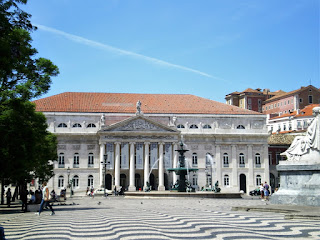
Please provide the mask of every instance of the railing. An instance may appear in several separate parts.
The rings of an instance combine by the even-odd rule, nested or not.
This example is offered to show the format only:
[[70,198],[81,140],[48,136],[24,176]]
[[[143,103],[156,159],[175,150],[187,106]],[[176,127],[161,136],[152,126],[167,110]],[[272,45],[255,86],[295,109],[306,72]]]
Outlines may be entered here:
[[79,164],[73,164],[73,168],[79,168]]
[[240,168],[244,168],[245,166],[245,164],[240,163],[239,166]]
[[58,168],[65,168],[65,164],[58,164]]

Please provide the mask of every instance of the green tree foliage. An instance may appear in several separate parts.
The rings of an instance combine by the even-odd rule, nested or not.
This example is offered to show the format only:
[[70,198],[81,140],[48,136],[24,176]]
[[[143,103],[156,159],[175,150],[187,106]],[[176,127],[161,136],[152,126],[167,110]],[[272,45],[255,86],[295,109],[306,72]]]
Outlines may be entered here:
[[35,105],[28,101],[24,101],[20,99],[15,99],[9,101],[4,108],[0,117],[0,126],[1,144],[0,161],[2,168],[6,170],[1,172],[1,178],[10,179],[10,182],[21,183],[29,181],[35,177],[38,177],[44,180],[47,180],[53,176],[52,165],[49,161],[57,158],[56,147],[57,143],[56,136],[48,132],[45,116],[41,113],[35,111]]
[[49,60],[37,56],[38,52],[31,44],[32,40],[30,33],[36,29],[29,20],[31,15],[21,10],[19,6],[27,3],[27,0],[0,0],[0,137],[0,178],[2,183],[1,196],[1,203],[3,203],[3,187],[4,179],[22,186],[33,178],[39,178],[45,180],[49,179],[53,175],[52,166],[49,160],[56,159],[56,149],[57,141],[55,136],[47,131],[47,126],[45,116],[41,113],[35,112],[35,105],[28,101],[34,98],[38,97],[45,93],[49,90],[51,83],[51,78],[55,76],[59,73],[58,67]]
[[37,29],[29,22],[30,14],[26,13],[19,8],[18,3],[25,4],[28,0],[0,0],[0,103],[4,102],[9,99],[16,98],[20,98],[24,100],[29,100],[33,98],[38,97],[45,93],[49,90],[51,83],[51,77],[56,76],[59,72],[58,67],[53,64],[50,60],[43,58],[36,58],[37,50],[31,46],[32,39],[30,35],[30,32]]

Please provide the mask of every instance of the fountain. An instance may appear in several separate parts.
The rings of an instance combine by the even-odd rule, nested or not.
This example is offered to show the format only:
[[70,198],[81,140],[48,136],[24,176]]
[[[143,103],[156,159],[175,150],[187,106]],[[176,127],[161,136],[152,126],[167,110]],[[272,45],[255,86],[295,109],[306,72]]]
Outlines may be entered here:
[[183,148],[183,143],[181,139],[180,145],[180,149],[176,150],[180,154],[179,157],[179,167],[175,168],[169,168],[168,171],[171,172],[175,172],[179,177],[179,179],[175,185],[176,186],[175,189],[179,191],[177,192],[186,192],[189,183],[187,183],[186,176],[190,172],[195,172],[199,170],[200,169],[194,168],[190,168],[185,166],[185,158],[184,153],[188,151],[190,151]]

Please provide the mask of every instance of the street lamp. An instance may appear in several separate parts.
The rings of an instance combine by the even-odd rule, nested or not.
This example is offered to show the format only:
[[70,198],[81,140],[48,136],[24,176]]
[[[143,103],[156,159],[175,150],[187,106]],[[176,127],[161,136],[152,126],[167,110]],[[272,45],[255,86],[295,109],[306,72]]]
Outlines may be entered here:
[[206,187],[209,187],[209,182],[208,178],[209,176],[208,172],[209,172],[207,167],[205,168],[206,180]]
[[107,162],[108,156],[106,153],[104,156],[104,162],[101,162],[101,164],[104,164],[104,195],[106,198],[106,175],[107,165],[111,163],[109,162]]
[[70,190],[70,198],[72,198],[72,179],[70,179],[70,173],[71,171],[69,166],[67,170],[68,176],[68,182]]

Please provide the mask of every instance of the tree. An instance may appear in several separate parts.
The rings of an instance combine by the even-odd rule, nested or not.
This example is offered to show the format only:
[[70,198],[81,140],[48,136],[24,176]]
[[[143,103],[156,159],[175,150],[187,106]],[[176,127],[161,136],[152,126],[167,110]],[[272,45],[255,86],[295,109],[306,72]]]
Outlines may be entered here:
[[31,15],[26,13],[19,8],[18,3],[22,4],[26,4],[28,0],[0,0],[0,83],[0,103],[13,98],[20,98],[24,100],[29,100],[33,98],[38,97],[45,93],[49,90],[51,83],[51,77],[56,76],[59,72],[58,67],[53,64],[50,60],[43,58],[36,58],[37,50],[31,46],[32,39],[29,33],[37,29],[32,25],[29,19]]
[[35,105],[28,101],[34,98],[38,97],[45,93],[49,90],[51,83],[51,78],[55,76],[59,73],[58,67],[51,62],[50,60],[36,56],[38,52],[31,44],[32,40],[30,33],[36,29],[29,20],[31,15],[23,11],[19,8],[19,4],[26,4],[28,0],[0,0],[0,134],[1,138],[0,143],[0,177],[2,182],[1,197],[1,202],[3,205],[3,199],[4,191],[3,187],[4,179],[8,179],[12,183],[17,183],[21,186],[35,177],[39,177],[44,180],[48,179],[53,175],[52,166],[49,162],[50,159],[56,159],[56,137],[47,131],[47,127],[46,120],[43,114],[35,112]]

